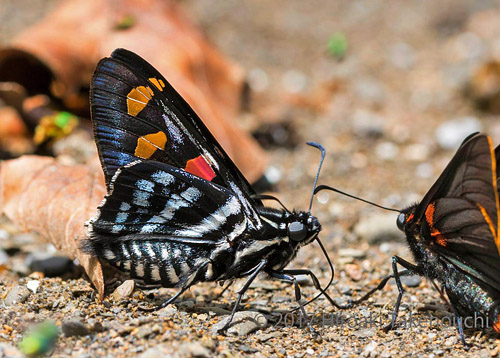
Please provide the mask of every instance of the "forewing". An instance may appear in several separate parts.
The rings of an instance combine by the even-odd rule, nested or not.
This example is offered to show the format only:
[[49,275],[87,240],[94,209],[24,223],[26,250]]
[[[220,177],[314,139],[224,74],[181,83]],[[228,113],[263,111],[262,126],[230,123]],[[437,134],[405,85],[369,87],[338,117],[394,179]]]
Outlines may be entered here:
[[470,268],[469,273],[488,284],[500,288],[500,258],[498,246],[499,239],[498,230],[498,200],[495,152],[492,145],[490,137],[478,134],[471,137],[463,143],[450,163],[436,183],[431,189],[417,209],[422,226],[423,236],[428,239],[428,244],[434,251],[447,258],[454,264],[462,263],[459,269]]
[[262,205],[261,201],[250,198],[255,192],[197,115],[160,73],[144,60],[132,52],[118,48],[111,56],[100,61],[93,77],[91,87],[91,108],[95,139],[108,186],[117,169],[138,160],[153,160],[171,165],[213,183],[224,187],[235,194],[241,202],[252,226],[259,227],[261,222],[253,207]]

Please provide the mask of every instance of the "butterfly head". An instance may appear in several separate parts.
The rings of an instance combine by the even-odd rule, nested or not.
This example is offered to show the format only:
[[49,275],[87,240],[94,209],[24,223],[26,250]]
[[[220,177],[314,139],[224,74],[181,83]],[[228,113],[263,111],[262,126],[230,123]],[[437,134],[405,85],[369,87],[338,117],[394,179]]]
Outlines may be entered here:
[[398,217],[397,215],[396,223],[398,228],[403,232],[407,233],[414,230],[416,222],[415,211],[416,213],[417,205],[413,205],[409,207],[400,211]]
[[301,212],[291,216],[292,220],[288,223],[287,232],[288,230],[288,235],[292,242],[298,243],[302,246],[308,244],[315,239],[321,230],[321,226],[317,218],[307,212]]

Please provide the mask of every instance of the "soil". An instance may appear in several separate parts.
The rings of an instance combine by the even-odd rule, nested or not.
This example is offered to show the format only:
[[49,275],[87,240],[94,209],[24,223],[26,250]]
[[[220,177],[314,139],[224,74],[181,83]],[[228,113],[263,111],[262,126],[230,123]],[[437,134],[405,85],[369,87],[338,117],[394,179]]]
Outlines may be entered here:
[[[491,59],[500,59],[500,3],[496,1],[343,1],[235,1],[185,0],[181,4],[219,49],[246,69],[253,93],[250,111],[241,114],[241,124],[289,121],[297,139],[294,147],[269,147],[271,173],[281,175],[275,193],[288,208],[307,209],[320,154],[304,142],[319,141],[328,151],[319,181],[383,205],[401,209],[424,196],[463,139],[470,131],[481,130],[491,135],[495,144],[500,144],[499,114],[478,109],[467,88],[476,70]],[[272,357],[339,356],[390,357],[394,356],[425,357],[498,356],[500,344],[495,335],[478,330],[466,330],[468,352],[461,343],[455,327],[448,324],[452,314],[430,282],[413,278],[407,281],[398,326],[385,334],[379,322],[388,323],[399,291],[392,281],[383,291],[376,293],[368,302],[349,310],[337,311],[322,297],[307,306],[307,312],[315,316],[314,326],[318,334],[279,319],[295,306],[293,286],[259,277],[241,303],[245,311],[262,311],[269,322],[265,328],[247,334],[243,325],[224,336],[211,329],[231,308],[239,282],[217,298],[222,289],[214,284],[198,284],[175,304],[150,314],[137,308],[176,293],[169,289],[145,290],[138,288],[127,298],[108,296],[103,303],[97,301],[90,283],[74,274],[53,278],[31,277],[27,262],[38,252],[52,252],[32,234],[21,233],[5,219],[0,226],[0,254],[4,253],[6,270],[0,273],[0,298],[5,298],[17,286],[26,286],[29,281],[39,281],[41,287],[14,304],[0,308],[0,342],[16,346],[29,324],[52,319],[58,326],[81,321],[84,335],[60,335],[51,357],[144,357],[163,356]],[[360,296],[391,271],[391,257],[396,254],[412,261],[403,234],[396,231],[396,215],[337,194],[323,192],[315,198],[312,211],[323,225],[322,240],[335,266],[335,279],[328,292],[339,304]],[[47,13],[56,1],[0,0],[0,43],[6,44],[11,37]],[[325,286],[332,274],[317,244],[304,247],[290,267],[310,268]],[[348,46],[343,58],[336,58],[328,49],[328,41],[334,33],[344,34]],[[307,280],[300,280],[304,298],[313,298],[317,291]],[[429,316],[440,317],[440,325],[426,323]],[[419,318],[422,324],[415,327],[408,322]],[[110,294],[122,282],[109,286]]]

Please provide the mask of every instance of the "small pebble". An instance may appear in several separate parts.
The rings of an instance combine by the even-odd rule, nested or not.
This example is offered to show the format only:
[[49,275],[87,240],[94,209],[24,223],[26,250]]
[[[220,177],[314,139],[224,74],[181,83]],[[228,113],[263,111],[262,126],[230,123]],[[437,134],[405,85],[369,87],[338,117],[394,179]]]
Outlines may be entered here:
[[125,280],[121,285],[116,288],[112,295],[115,301],[119,301],[123,299],[127,298],[131,296],[135,288],[135,284],[134,280]]
[[267,334],[260,335],[260,336],[256,338],[261,342],[265,342],[269,340],[274,338],[278,338],[283,336],[283,333],[278,331],[276,332],[274,332]]
[[384,213],[382,214],[374,214],[363,216],[354,228],[354,233],[368,242],[372,244],[374,243],[386,241],[399,241],[404,236],[397,227],[396,222],[397,215],[394,213]]
[[212,355],[209,350],[200,343],[198,342],[188,342],[181,345],[181,353],[182,351],[186,353],[188,357],[201,358],[207,358],[212,356]]
[[33,259],[29,265],[30,270],[36,272],[41,272],[47,277],[54,277],[59,276],[72,270],[74,265],[72,260],[67,257],[56,256],[42,259]]
[[140,327],[139,328],[136,333],[136,337],[142,339],[146,338],[150,336],[154,333],[152,325],[144,325]]
[[[240,337],[245,336],[259,329],[261,329],[267,326],[267,318],[262,314],[258,312],[250,311],[241,311],[236,313],[227,331],[228,334],[236,335]],[[227,316],[212,326],[212,331],[217,332],[224,327],[226,323],[231,317]]]
[[375,148],[375,154],[376,154],[378,158],[385,160],[392,160],[398,156],[399,150],[398,146],[391,142],[382,142],[378,144],[377,144]]
[[374,341],[372,341],[372,342],[365,346],[363,351],[362,356],[367,357],[376,357],[377,353],[376,354],[377,343]]
[[4,358],[22,358],[25,356],[16,347],[7,343],[1,342],[0,343],[0,357]]
[[366,256],[366,252],[362,250],[350,248],[344,248],[338,250],[338,255],[341,257],[359,258],[363,258]]
[[414,50],[408,43],[400,42],[390,47],[389,58],[393,65],[402,70],[407,70],[411,69],[414,65],[416,60],[416,55]]
[[352,120],[352,132],[357,136],[361,138],[378,138],[383,136],[384,132],[384,126],[385,122],[384,118],[377,114],[364,110],[357,110],[354,114]]
[[362,275],[362,271],[358,265],[354,264],[346,264],[344,268],[344,270],[349,277],[354,281],[358,281],[361,279]]
[[269,78],[266,72],[263,70],[259,68],[254,68],[254,69],[249,70],[247,78],[249,85],[251,89],[257,92],[259,92],[263,91],[268,87],[269,83]]
[[69,337],[76,336],[85,336],[90,334],[90,330],[86,327],[86,325],[78,321],[67,321],[62,324],[62,332],[63,332],[65,336]]
[[290,93],[300,93],[306,88],[308,80],[307,76],[303,72],[296,70],[289,70],[285,72],[282,78],[282,83],[285,90]]
[[371,78],[362,78],[354,82],[354,91],[360,99],[369,104],[373,104],[377,105],[383,102],[385,97],[384,87],[382,85],[378,80]]
[[366,338],[374,336],[376,333],[376,329],[372,328],[367,328],[369,329],[364,329],[356,330],[354,333],[355,336],[361,338]]
[[293,299],[289,296],[278,295],[274,295],[271,300],[274,303],[282,303],[289,302]]
[[15,286],[15,287],[11,289],[4,300],[4,305],[9,306],[14,305],[19,303],[23,303],[27,300],[31,293],[29,289],[24,286]]
[[200,314],[198,314],[197,317],[198,320],[202,321],[206,321],[208,318],[208,314],[204,313]]
[[104,332],[105,330],[105,328],[101,322],[95,322],[93,325],[91,330],[96,333]]
[[5,251],[0,249],[0,265],[2,265],[6,264],[8,260],[8,256],[6,252]]
[[420,163],[420,164],[416,166],[415,173],[417,177],[425,179],[428,178],[432,177],[434,173],[434,170],[431,164],[429,163]]
[[418,287],[422,281],[422,279],[420,276],[416,275],[411,275],[413,276],[401,276],[401,282],[405,285],[409,287]]
[[31,280],[27,282],[26,287],[32,292],[36,294],[40,286],[40,281],[36,280]]

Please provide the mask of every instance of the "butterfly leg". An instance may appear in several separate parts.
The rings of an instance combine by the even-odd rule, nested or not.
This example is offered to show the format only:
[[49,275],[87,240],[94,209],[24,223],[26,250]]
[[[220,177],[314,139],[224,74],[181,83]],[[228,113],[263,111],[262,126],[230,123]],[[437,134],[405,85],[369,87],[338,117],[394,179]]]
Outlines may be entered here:
[[[452,302],[452,301],[447,300],[447,301],[453,312],[458,321],[458,327],[457,327],[460,338],[462,343],[463,343],[464,347],[468,348],[469,347],[467,343],[466,342],[463,329],[463,322],[462,317]],[[447,291],[445,286],[443,291]]]
[[219,294],[216,295],[215,300],[216,300],[220,299],[223,295],[229,288],[234,282],[232,279],[227,285],[226,283],[226,285]]
[[190,288],[195,281],[200,272],[203,272],[207,265],[207,263],[203,263],[202,265],[198,267],[196,271],[191,274],[190,277],[176,294],[167,300],[164,301],[160,304],[154,307],[149,308],[143,307],[139,307],[139,310],[147,312],[150,312],[158,310],[163,308],[172,303],[189,288]]
[[183,293],[191,286],[186,286],[180,289],[176,294],[167,300],[164,301],[158,305],[153,307],[144,307],[140,306],[137,308],[141,311],[148,312],[152,312],[163,308],[172,303]]
[[[300,307],[301,313],[306,321],[307,325],[309,329],[312,333],[316,333],[309,320],[306,312],[304,306],[301,301],[301,294],[300,287],[297,281],[296,277],[290,274],[289,275],[290,271],[294,272],[303,271],[301,270],[284,270],[277,272],[273,271],[269,272],[270,276],[277,279],[291,282],[294,286],[295,292],[295,298]],[[301,272],[298,274],[306,274]],[[308,270],[303,270],[306,271]],[[316,280],[317,282],[317,277]],[[313,281],[314,283],[314,278]],[[319,280],[318,283],[319,285]]]
[[230,316],[226,324],[218,331],[224,331],[228,329],[233,319],[242,298],[244,294],[248,289],[253,281],[262,270],[267,263],[267,259],[263,259],[259,264],[246,274],[250,274],[242,288],[237,292],[238,294],[237,299]]
[[284,274],[295,275],[306,275],[310,277],[312,281],[315,288],[321,292],[327,299],[332,305],[338,309],[344,309],[351,308],[351,305],[338,305],[327,293],[321,286],[318,279],[315,274],[311,271],[306,269],[287,269],[285,270],[279,271]]
[[400,273],[398,272],[397,265],[398,264],[405,268],[409,272],[416,274],[422,274],[420,267],[409,262],[397,256],[392,256],[392,263],[393,275],[395,279],[397,287],[399,292],[395,307],[390,324],[382,329],[386,332],[394,328],[397,319],[402,298],[405,292],[400,279]]
[[431,280],[431,282],[436,290],[439,292],[440,296],[443,300],[444,301],[449,305],[447,306],[451,306],[451,304],[444,294],[444,290],[439,286],[436,284],[434,280]]

